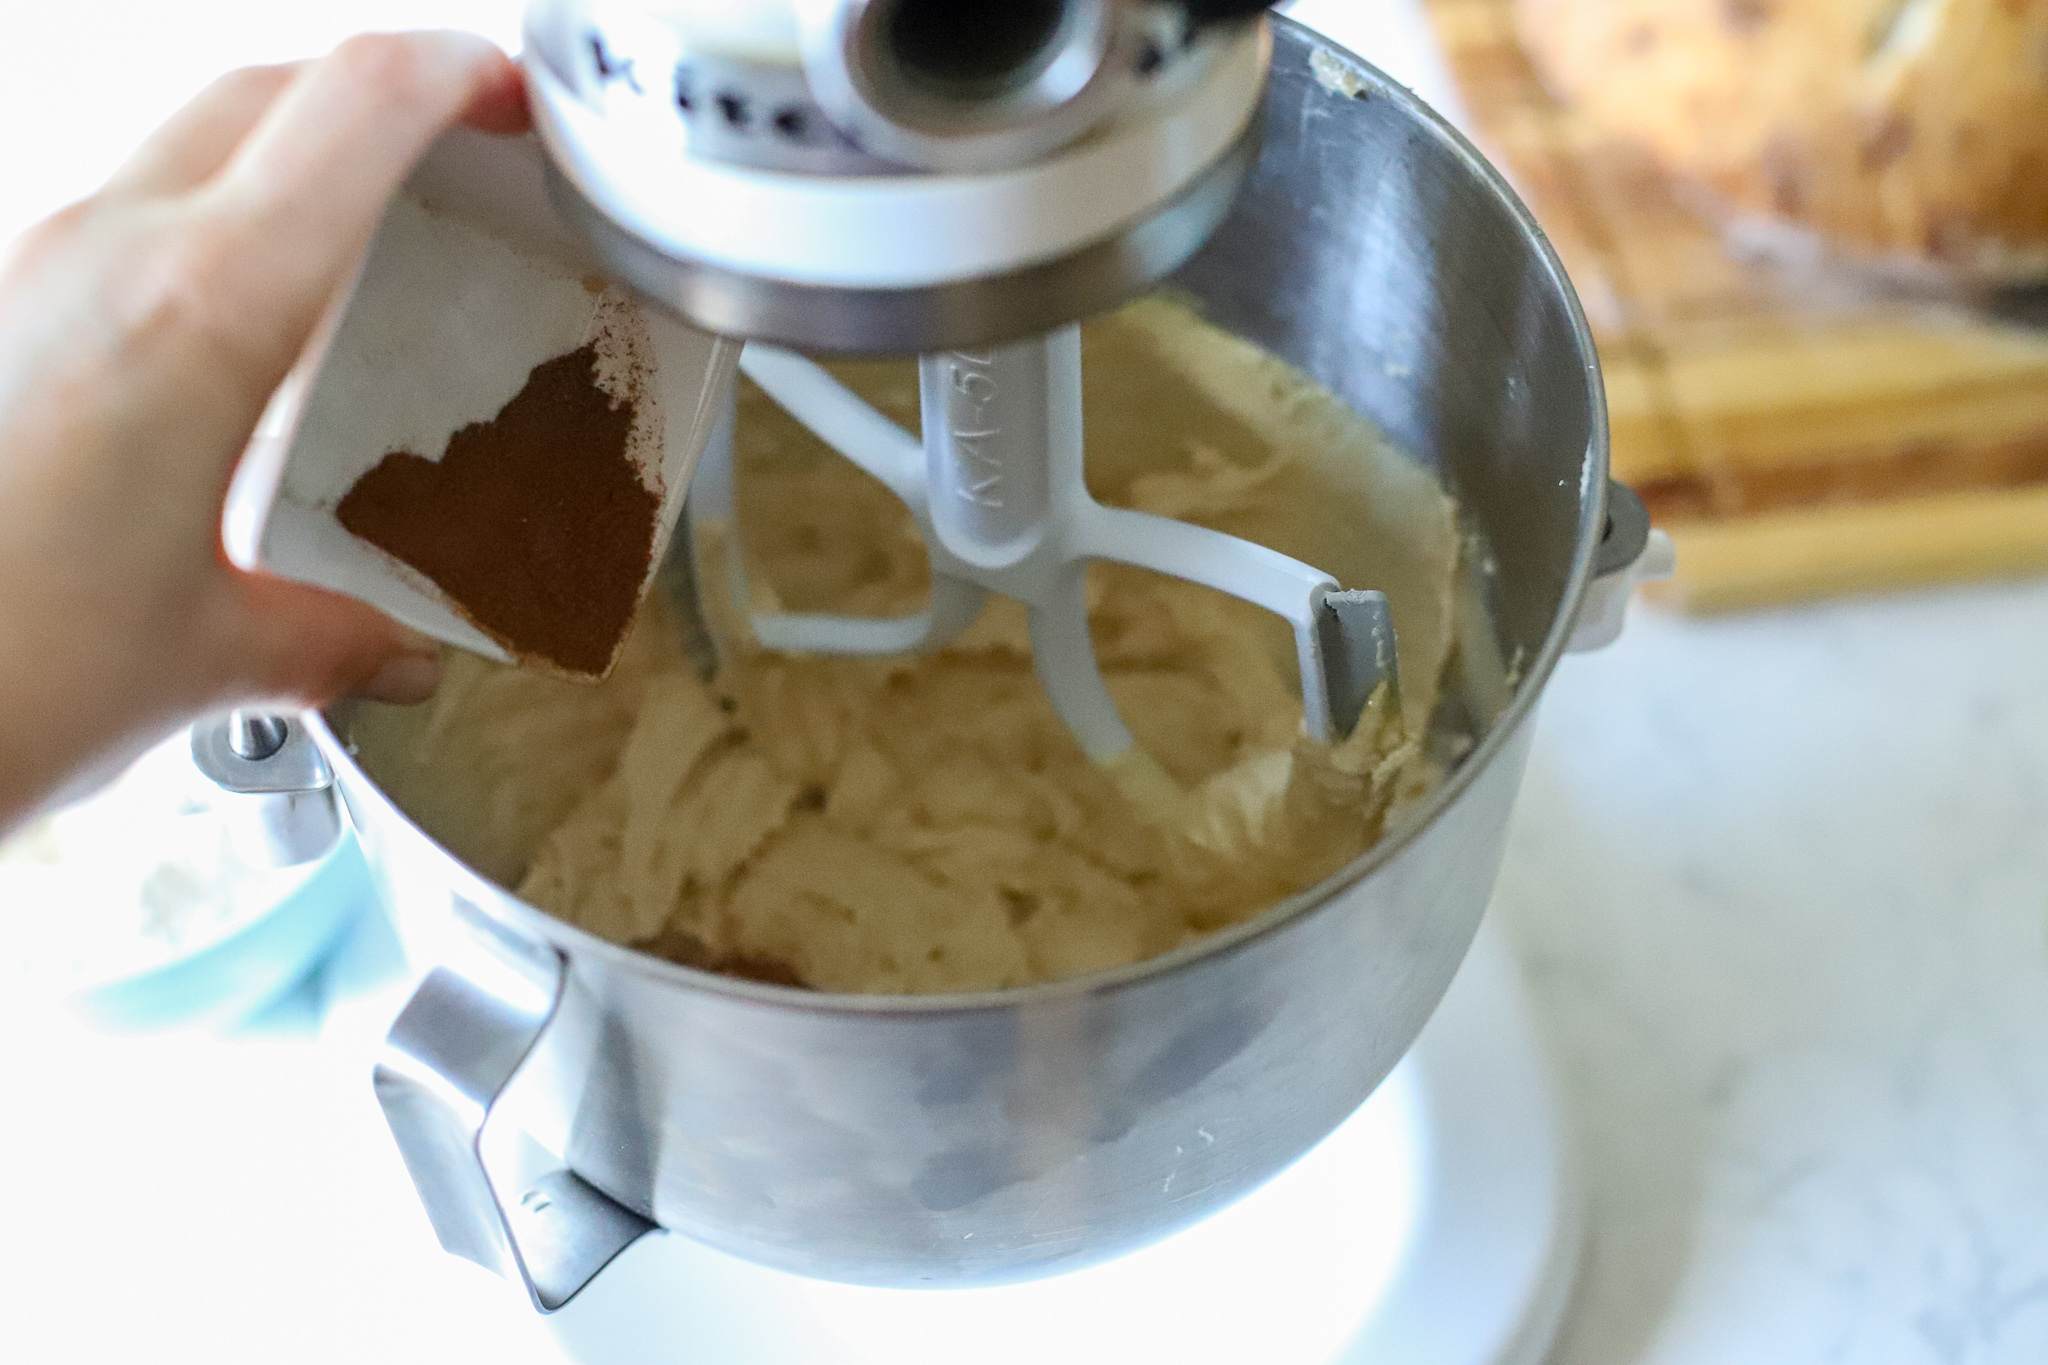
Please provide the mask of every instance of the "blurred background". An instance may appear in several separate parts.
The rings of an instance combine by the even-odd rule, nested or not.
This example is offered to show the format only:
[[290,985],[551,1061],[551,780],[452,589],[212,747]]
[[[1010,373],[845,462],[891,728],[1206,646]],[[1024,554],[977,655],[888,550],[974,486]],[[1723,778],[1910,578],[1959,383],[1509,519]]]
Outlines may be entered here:
[[[1856,180],[1914,166],[1934,138],[1832,119],[1827,67],[1798,90],[1811,119],[1745,120],[1718,5],[1300,0],[1291,11],[1330,30],[1443,109],[1512,175],[1566,259],[1600,337],[1614,417],[1615,466],[1679,543],[1680,574],[1605,653],[1567,658],[1549,690],[1494,909],[1531,983],[1579,1146],[1591,1213],[1585,1269],[1554,1360],[1565,1362],[2028,1362],[2048,1359],[2048,653],[2048,338],[2026,255],[1985,250],[1999,223],[1958,208],[1970,187],[1917,171],[1925,203]],[[101,806],[39,830],[0,855],[0,1016],[14,1032],[5,1071],[17,1096],[0,1141],[31,1238],[0,1238],[0,1272],[18,1299],[0,1330],[0,1357],[100,1361],[174,1342],[173,1359],[555,1359],[543,1333],[481,1272],[439,1254],[363,1091],[393,951],[347,852],[315,872],[218,894],[228,856],[170,749]],[[316,53],[360,29],[458,25],[517,49],[514,0],[138,3],[16,4],[0,54],[0,240],[96,186],[146,132],[222,69]],[[1905,78],[1865,70],[1941,40],[1891,18],[1850,58],[1903,118],[1940,102]],[[161,976],[295,904],[294,931],[208,975]],[[1750,57],[1757,68],[1833,57],[1820,20]],[[1719,133],[1664,110],[1660,90],[1733,111]],[[47,1009],[52,997],[88,1002],[89,1026]]]

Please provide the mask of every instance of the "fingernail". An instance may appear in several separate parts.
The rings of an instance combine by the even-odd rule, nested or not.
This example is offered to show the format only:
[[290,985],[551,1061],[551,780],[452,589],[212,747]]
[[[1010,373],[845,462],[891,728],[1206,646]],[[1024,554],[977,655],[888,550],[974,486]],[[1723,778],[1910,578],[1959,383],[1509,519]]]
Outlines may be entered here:
[[433,696],[442,678],[442,663],[437,654],[406,653],[393,658],[382,667],[362,690],[362,695],[372,700],[395,705],[410,705],[426,701]]

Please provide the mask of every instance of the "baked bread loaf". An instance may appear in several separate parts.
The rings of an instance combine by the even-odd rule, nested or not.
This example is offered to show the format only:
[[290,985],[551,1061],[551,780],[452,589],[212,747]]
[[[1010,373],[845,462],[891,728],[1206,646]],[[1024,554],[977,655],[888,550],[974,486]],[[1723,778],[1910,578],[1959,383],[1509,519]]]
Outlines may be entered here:
[[1605,129],[1644,142],[1671,172],[1705,183],[1737,215],[1758,215],[1815,231],[1837,253],[1934,266],[1976,282],[2048,279],[2048,0],[1514,0],[1522,44],[1553,93]]

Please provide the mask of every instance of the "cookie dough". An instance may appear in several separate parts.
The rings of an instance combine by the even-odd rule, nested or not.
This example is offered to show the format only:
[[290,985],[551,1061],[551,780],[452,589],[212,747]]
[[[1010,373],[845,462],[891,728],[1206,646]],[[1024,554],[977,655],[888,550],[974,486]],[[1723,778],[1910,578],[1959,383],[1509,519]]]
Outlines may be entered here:
[[[1440,775],[1420,746],[1449,650],[1460,540],[1450,499],[1375,428],[1305,377],[1171,303],[1149,300],[1088,327],[1085,338],[1090,487],[1103,501],[1185,519],[1259,541],[1391,597],[1402,654],[1399,701],[1384,688],[1351,738],[1333,747],[1304,741],[1291,635],[1278,619],[1212,590],[1113,565],[1090,570],[1090,619],[1109,687],[1140,743],[1181,789],[1169,807],[1137,809],[1076,748],[1035,681],[1022,608],[1002,599],[957,643],[926,658],[792,658],[753,648],[721,593],[706,594],[721,626],[719,674],[701,682],[675,624],[652,598],[608,681],[585,687],[456,655],[438,699],[414,711],[367,707],[351,733],[365,767],[435,838],[523,898],[596,934],[692,965],[830,991],[928,994],[1018,986],[1144,959],[1246,918],[1329,875],[1363,850]],[[736,453],[739,535],[757,605],[881,615],[914,610],[928,586],[922,546],[906,513],[877,482],[818,443],[757,391],[743,393]],[[918,387],[913,365],[862,363],[836,367],[870,402],[914,428]],[[699,542],[700,578],[716,583],[719,545]]]

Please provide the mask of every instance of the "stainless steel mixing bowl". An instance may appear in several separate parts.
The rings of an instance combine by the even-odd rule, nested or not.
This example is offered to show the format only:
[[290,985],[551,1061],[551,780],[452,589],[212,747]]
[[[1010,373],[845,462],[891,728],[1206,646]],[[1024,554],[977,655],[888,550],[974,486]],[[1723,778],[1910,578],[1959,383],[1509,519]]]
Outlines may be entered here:
[[399,810],[349,755],[346,705],[313,723],[372,863],[413,939],[435,938],[435,967],[395,1027],[376,1085],[438,1231],[448,1248],[526,1280],[544,1310],[558,1306],[631,1239],[657,1225],[799,1275],[883,1285],[961,1285],[1061,1272],[1146,1244],[1243,1196],[1302,1154],[1360,1105],[1410,1045],[1453,976],[1491,893],[1540,691],[1570,637],[1590,580],[1634,557],[1607,544],[1606,422],[1594,348],[1566,276],[1533,220],[1476,151],[1402,87],[1303,28],[1280,19],[1261,156],[1221,232],[1176,278],[1213,319],[1302,368],[1384,426],[1453,491],[1496,566],[1485,582],[1499,658],[1518,663],[1494,713],[1475,703],[1476,748],[1407,824],[1334,878],[1244,924],[1152,962],[1031,988],[960,997],[860,997],[812,993],[714,976],[608,944],[543,914],[467,869]]

